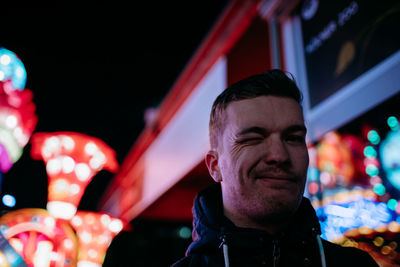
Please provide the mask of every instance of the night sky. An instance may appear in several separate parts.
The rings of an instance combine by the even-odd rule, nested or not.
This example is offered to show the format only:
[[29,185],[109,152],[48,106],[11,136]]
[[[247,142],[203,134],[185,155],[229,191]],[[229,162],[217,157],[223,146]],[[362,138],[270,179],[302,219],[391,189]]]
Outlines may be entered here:
[[[187,63],[216,21],[226,5],[228,1],[188,1],[180,1],[172,3],[168,1],[137,1],[124,5],[116,1],[85,1],[85,5],[72,3],[54,6],[1,8],[2,27],[0,37],[0,45],[16,53],[21,59],[27,71],[27,82],[26,87],[33,91],[38,121],[35,132],[75,131],[96,137],[101,139],[117,152],[117,159],[120,165],[144,127],[144,113],[147,108],[155,108],[160,104]],[[16,197],[17,204],[13,209],[32,207],[45,208],[47,199],[47,178],[44,162],[30,159],[30,147],[28,143],[21,158],[2,178],[2,195],[7,193]],[[97,210],[97,204],[114,174],[102,170],[94,178],[87,188],[79,206],[79,210]],[[2,209],[9,209],[1,205]]]

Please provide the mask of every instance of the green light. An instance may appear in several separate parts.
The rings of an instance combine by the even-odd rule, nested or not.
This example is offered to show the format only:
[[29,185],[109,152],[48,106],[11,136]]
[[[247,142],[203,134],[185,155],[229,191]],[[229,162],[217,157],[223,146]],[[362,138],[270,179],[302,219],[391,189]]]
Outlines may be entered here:
[[375,184],[373,188],[373,190],[376,194],[381,196],[385,194],[386,190],[386,189],[383,184],[377,183],[379,184]]
[[392,116],[391,116],[387,119],[387,123],[389,127],[393,130],[398,130],[399,128],[399,123],[396,117]]
[[380,137],[377,131],[376,130],[372,130],[368,132],[367,137],[370,142],[375,145],[379,144],[380,140]]
[[180,228],[178,233],[181,238],[186,239],[190,238],[191,237],[191,233],[192,233],[190,228],[185,226]]
[[379,174],[379,170],[376,166],[372,164],[368,164],[366,167],[365,172],[370,176],[377,176]]
[[387,203],[389,209],[394,210],[395,210],[396,207],[398,202],[396,202],[398,201],[394,199],[390,199]]
[[364,149],[364,156],[368,158],[376,158],[377,154],[376,150],[371,146],[366,146]]

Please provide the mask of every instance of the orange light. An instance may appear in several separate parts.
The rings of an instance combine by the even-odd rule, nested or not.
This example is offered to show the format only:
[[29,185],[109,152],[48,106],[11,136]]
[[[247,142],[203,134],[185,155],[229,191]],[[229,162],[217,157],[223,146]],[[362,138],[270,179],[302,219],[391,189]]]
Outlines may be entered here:
[[49,190],[47,208],[52,215],[58,218],[68,219],[72,218],[76,211],[85,189],[95,174],[102,169],[106,169],[112,172],[118,171],[118,164],[115,157],[115,151],[99,139],[78,133],[70,132],[57,132],[53,133],[37,133],[33,135],[31,141],[32,145],[31,154],[32,158],[45,161],[46,166],[46,170],[48,177]]
[[[53,217],[44,209],[34,209],[28,208],[10,212],[0,217],[0,231],[12,246],[21,256],[28,266],[40,266],[63,267],[68,261],[68,266],[76,266],[78,254],[78,240],[70,224],[64,220],[57,219]],[[0,263],[0,266],[7,266]]]
[[75,230],[79,241],[79,247],[78,266],[80,265],[97,266],[102,266],[106,252],[113,238],[123,229],[126,224],[121,220],[104,213],[100,213],[85,211],[77,211],[76,215],[70,221],[72,226]]

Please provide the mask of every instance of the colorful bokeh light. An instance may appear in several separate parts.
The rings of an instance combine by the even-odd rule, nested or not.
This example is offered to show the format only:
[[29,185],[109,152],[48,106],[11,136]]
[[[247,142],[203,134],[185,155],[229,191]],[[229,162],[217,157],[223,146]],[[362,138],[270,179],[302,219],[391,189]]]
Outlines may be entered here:
[[69,223],[63,220],[59,220],[53,217],[45,209],[31,209],[27,208],[10,212],[0,217],[0,229],[1,233],[17,253],[21,255],[27,266],[31,267],[42,266],[57,267],[76,266],[78,253],[78,241],[74,232]]
[[76,215],[71,219],[70,223],[75,230],[79,240],[79,246],[78,267],[101,267],[103,263],[106,252],[113,238],[125,227],[125,223],[121,220],[105,213],[101,213],[86,211],[77,211]]
[[0,160],[0,172],[7,172],[11,167],[21,156],[24,147],[28,142],[33,131],[37,123],[37,117],[35,114],[36,107],[32,101],[33,95],[31,91],[27,89],[21,91],[15,90],[10,80],[4,82],[0,81]]
[[27,75],[24,65],[18,56],[13,52],[7,49],[0,47],[0,81],[10,80],[14,89],[23,90],[25,87]]
[[115,151],[99,139],[78,133],[70,132],[57,132],[55,133],[37,133],[32,136],[32,145],[31,154],[34,159],[43,160],[46,165],[46,170],[48,177],[48,199],[47,208],[52,215],[58,218],[68,219],[73,218],[85,189],[95,174],[100,170],[105,169],[114,172],[118,170],[118,164],[115,157]]

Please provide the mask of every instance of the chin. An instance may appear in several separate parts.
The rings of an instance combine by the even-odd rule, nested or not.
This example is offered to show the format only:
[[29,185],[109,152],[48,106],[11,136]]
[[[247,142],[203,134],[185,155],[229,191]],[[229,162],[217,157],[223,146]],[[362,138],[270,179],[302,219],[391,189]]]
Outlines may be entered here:
[[286,197],[285,201],[276,201],[276,199],[269,199],[266,203],[265,201],[264,207],[260,207],[260,209],[257,216],[259,220],[270,223],[280,223],[286,221],[292,217],[297,210],[300,204],[301,198],[292,199],[288,202]]

